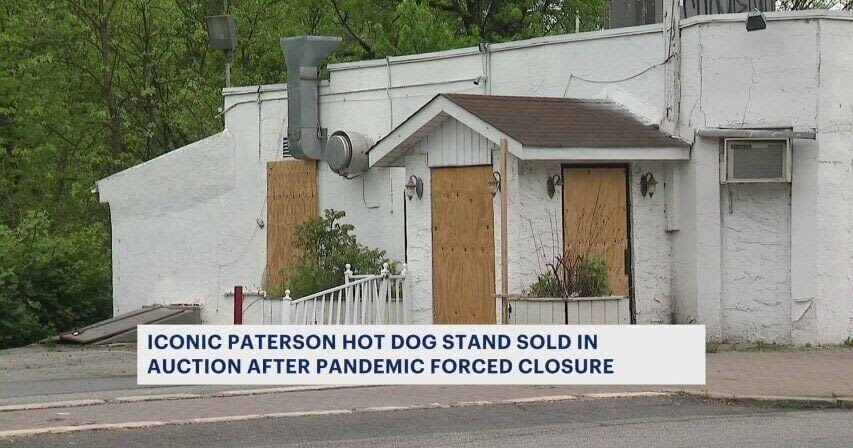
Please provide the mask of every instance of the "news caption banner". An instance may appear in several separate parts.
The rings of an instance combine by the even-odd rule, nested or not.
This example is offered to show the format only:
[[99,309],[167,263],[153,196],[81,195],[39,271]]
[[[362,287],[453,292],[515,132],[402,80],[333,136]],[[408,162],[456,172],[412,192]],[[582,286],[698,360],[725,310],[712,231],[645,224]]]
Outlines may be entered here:
[[700,385],[705,383],[705,327],[700,325],[562,326],[545,325],[319,326],[144,325],[138,327],[137,376],[139,385],[337,385],[442,385],[531,384],[670,385]]

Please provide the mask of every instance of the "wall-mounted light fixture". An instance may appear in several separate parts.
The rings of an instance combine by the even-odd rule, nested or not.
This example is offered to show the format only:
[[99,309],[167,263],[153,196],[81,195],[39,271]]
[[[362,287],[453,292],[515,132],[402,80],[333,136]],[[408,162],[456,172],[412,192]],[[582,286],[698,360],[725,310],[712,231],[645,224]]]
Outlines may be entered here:
[[409,200],[413,199],[416,195],[420,200],[423,195],[423,183],[422,179],[412,174],[405,185],[405,193]]
[[647,173],[641,176],[640,180],[641,192],[643,196],[653,197],[657,183],[658,183],[651,172],[647,172]]
[[547,191],[549,198],[553,198],[556,192],[557,187],[563,187],[563,180],[559,174],[556,174],[548,176],[546,184],[547,188]]
[[491,193],[494,198],[500,190],[501,178],[501,173],[495,171],[492,174],[492,178],[488,182],[489,188]]
[[746,29],[748,32],[766,29],[766,21],[765,17],[762,12],[755,8],[754,11],[749,12],[747,16],[746,25]]

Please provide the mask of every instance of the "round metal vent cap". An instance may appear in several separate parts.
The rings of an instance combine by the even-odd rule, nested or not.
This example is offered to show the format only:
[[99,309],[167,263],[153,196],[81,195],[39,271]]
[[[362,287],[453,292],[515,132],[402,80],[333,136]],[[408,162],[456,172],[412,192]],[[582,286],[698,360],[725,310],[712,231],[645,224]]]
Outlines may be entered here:
[[346,170],[351,162],[352,158],[352,145],[350,140],[345,133],[337,132],[330,136],[326,145],[323,157],[333,171],[337,172],[341,172]]

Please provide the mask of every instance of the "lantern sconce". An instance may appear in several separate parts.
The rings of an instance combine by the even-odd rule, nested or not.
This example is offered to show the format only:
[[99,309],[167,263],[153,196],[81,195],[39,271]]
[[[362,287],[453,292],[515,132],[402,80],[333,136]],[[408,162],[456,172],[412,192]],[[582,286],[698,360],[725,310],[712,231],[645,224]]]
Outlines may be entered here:
[[488,182],[489,188],[491,193],[494,198],[500,190],[501,180],[501,173],[495,170],[492,174],[492,178]]
[[422,179],[412,174],[405,185],[405,193],[409,200],[413,199],[416,195],[420,200],[423,195],[423,183]]
[[553,198],[556,193],[557,187],[563,187],[563,180],[559,174],[555,174],[548,176],[546,184],[547,186],[547,191],[549,198]]
[[647,172],[647,173],[641,176],[640,181],[641,192],[643,196],[653,197],[657,183],[658,183],[651,172]]

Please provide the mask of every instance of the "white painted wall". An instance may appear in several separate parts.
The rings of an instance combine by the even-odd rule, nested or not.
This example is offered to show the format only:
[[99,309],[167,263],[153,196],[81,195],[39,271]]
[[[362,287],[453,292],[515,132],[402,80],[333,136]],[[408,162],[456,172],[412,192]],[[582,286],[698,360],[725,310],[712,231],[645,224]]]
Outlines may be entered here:
[[406,254],[407,272],[407,279],[409,283],[411,316],[413,323],[424,324],[432,323],[433,319],[432,286],[432,245],[431,206],[431,177],[426,154],[414,154],[406,156],[406,178],[413,175],[423,179],[423,198],[414,197],[406,202],[406,228],[407,250]]
[[[510,244],[509,251],[510,294],[528,290],[540,274],[548,271],[547,264],[555,262],[556,255],[562,254],[563,248],[563,225],[562,188],[558,187],[553,199],[548,197],[546,184],[548,176],[556,174],[562,176],[562,168],[559,162],[522,161],[512,158],[518,174],[510,186],[510,199],[509,208],[511,225],[509,235]],[[499,240],[499,220],[496,220],[496,239]],[[500,210],[500,201],[496,200],[496,210]],[[495,252],[500,254],[499,245]]]
[[[674,322],[674,310],[672,286],[672,244],[670,235],[666,230],[665,196],[670,186],[665,184],[665,162],[651,162],[644,161],[629,164],[631,207],[631,231],[634,297],[636,324],[665,324]],[[641,196],[640,177],[650,172],[658,182],[655,193],[652,197]]]
[[[681,174],[681,230],[673,234],[675,311],[677,321],[706,323],[709,338],[721,340],[758,340],[787,343],[839,343],[853,334],[853,269],[851,263],[851,222],[853,218],[849,198],[853,189],[853,146],[850,142],[853,119],[853,95],[844,81],[853,68],[848,45],[853,34],[853,17],[850,13],[814,12],[768,14],[768,29],[748,34],[739,15],[696,17],[682,23],[681,106],[681,136],[692,139],[695,129],[717,127],[788,127],[817,130],[817,141],[794,140],[793,183],[773,186],[749,185],[721,187],[718,176],[720,151],[719,139],[697,138]],[[731,214],[727,197],[729,190],[735,193]]]
[[[818,21],[816,35],[819,40],[819,68],[817,110],[819,132],[817,142],[817,199],[815,232],[818,236],[817,245],[804,249],[813,254],[815,281],[814,324],[809,326],[802,322],[794,322],[816,333],[816,337],[802,339],[797,342],[809,339],[813,342],[840,342],[853,335],[853,92],[849,81],[853,76],[853,53],[850,46],[853,41],[853,26],[849,15],[846,20]],[[794,256],[803,256],[802,251]],[[809,213],[808,207],[803,213]]]
[[749,341],[760,340],[775,343],[786,344],[791,342],[790,322],[791,294],[790,278],[791,268],[791,221],[790,188],[787,183],[766,184],[728,184],[723,186],[721,206],[722,226],[722,293],[723,335],[729,341]]
[[[236,89],[226,96],[225,131],[100,181],[98,185],[101,201],[110,203],[112,222],[114,313],[121,313],[154,303],[198,303],[203,305],[202,318],[207,323],[229,323],[233,320],[232,299],[223,294],[239,284],[250,290],[263,289],[266,253],[266,227],[261,228],[256,221],[266,221],[266,162],[282,158],[280,144],[286,124],[286,89],[282,86],[267,86],[260,89]],[[360,177],[348,181],[322,165],[318,171],[318,201],[320,209],[333,208],[347,211],[346,221],[354,225],[361,243],[387,251],[390,257],[401,261],[404,253],[402,222],[403,170],[392,168],[373,170]],[[262,307],[256,304],[247,310],[244,323],[262,323]],[[244,302],[247,307],[253,298],[247,297]]]
[[[853,16],[849,12],[768,13],[768,29],[748,34],[743,28],[743,15],[704,16],[683,20],[679,135],[693,142],[695,130],[707,127],[788,127],[817,129],[818,140],[794,142],[794,180],[790,187],[789,291],[778,307],[771,307],[775,316],[790,310],[788,326],[777,335],[797,343],[839,342],[853,333],[853,140],[853,90],[846,84],[853,70],[848,44],[853,40]],[[265,216],[265,162],[277,159],[286,116],[286,89],[281,85],[225,89],[225,131],[99,182],[102,201],[110,203],[113,226],[115,312],[125,311],[146,303],[187,301],[203,303],[206,322],[230,322],[230,300],[220,295],[237,282],[253,288],[262,286],[266,234],[254,221]],[[321,88],[321,123],[331,132],[340,129],[360,132],[377,141],[439,92],[454,92],[552,96],[594,97],[605,88],[616,88],[659,110],[666,108],[665,45],[660,24],[491,45],[488,56],[474,48],[330,66],[331,80]],[[666,234],[663,190],[650,199],[639,197],[638,175],[650,170],[662,182],[665,166],[657,163],[631,164],[634,264],[638,322],[698,322],[706,324],[709,338],[753,338],[752,325],[724,313],[734,294],[724,290],[724,251],[718,139],[695,138],[690,161],[682,164],[678,187],[679,230]],[[364,243],[386,249],[394,258],[403,258],[403,170],[373,170],[362,179],[344,180],[324,168],[320,169],[320,206],[345,209]],[[510,289],[518,292],[535,278],[538,262],[529,249],[537,244],[527,234],[550,232],[549,216],[559,209],[560,199],[545,196],[544,178],[556,165],[517,162],[511,159],[510,203],[519,213],[510,213]],[[431,319],[431,265],[424,250],[430,246],[427,154],[410,156],[406,170],[425,179],[427,193],[422,200],[405,201],[410,215],[405,224],[415,309],[422,323]],[[754,216],[755,205],[746,204],[743,216]],[[485,74],[490,82],[472,82]]]
[[263,186],[256,181],[263,173],[263,166],[257,159],[257,153],[241,154],[237,141],[252,141],[252,136],[225,131],[103,180],[98,183],[101,200],[110,203],[112,226],[114,314],[127,312],[144,305],[170,303],[204,303],[203,319],[208,322],[229,322],[231,317],[231,301],[221,296],[230,286],[238,282],[250,289],[261,288],[261,274],[264,266],[264,231],[256,224],[256,218],[264,216]]

